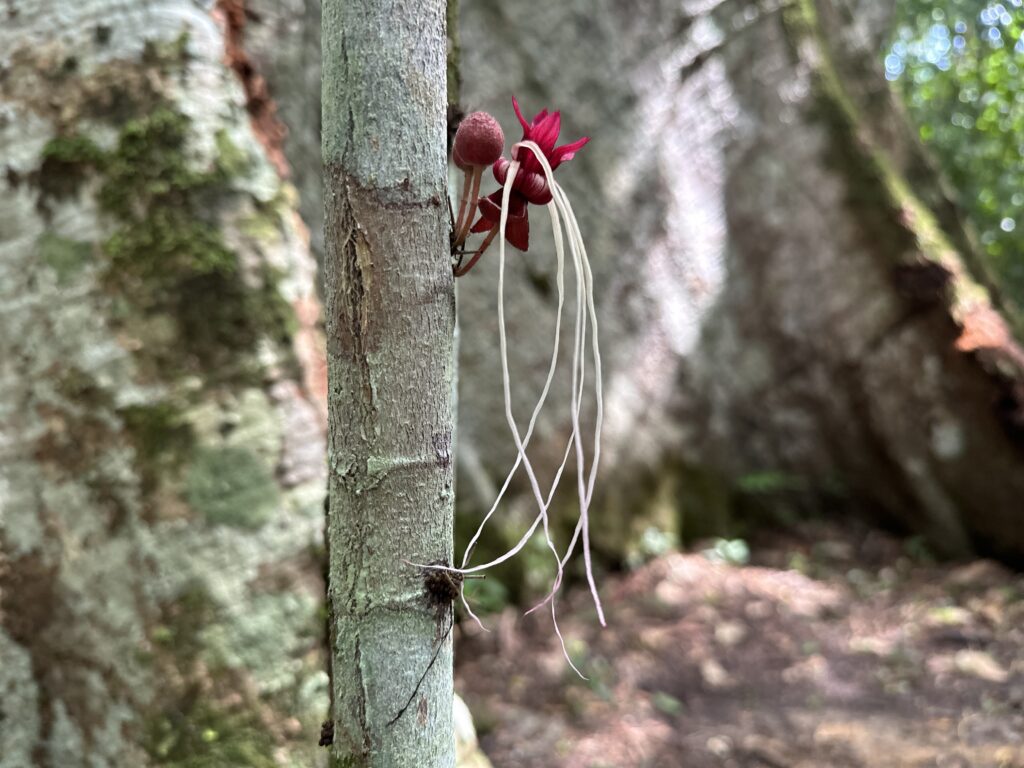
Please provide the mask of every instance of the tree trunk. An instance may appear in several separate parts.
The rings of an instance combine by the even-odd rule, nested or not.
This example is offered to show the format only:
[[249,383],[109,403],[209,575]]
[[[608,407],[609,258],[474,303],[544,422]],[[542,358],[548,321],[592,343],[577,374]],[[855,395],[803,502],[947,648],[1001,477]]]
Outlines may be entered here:
[[329,0],[323,6],[323,148],[325,179],[325,286],[330,399],[329,448],[329,602],[333,675],[334,761],[345,766],[454,766],[450,602],[426,595],[423,574],[407,562],[452,561],[452,492],[454,287],[449,256],[446,176],[445,3],[441,0],[364,1]]
[[291,187],[280,177],[279,130],[237,33],[237,4],[222,1],[209,13],[190,0],[126,3],[116,0],[15,2],[1,12],[0,179],[0,766],[58,768],[143,766],[312,764],[327,698],[319,618],[325,464],[326,392],[312,260]]

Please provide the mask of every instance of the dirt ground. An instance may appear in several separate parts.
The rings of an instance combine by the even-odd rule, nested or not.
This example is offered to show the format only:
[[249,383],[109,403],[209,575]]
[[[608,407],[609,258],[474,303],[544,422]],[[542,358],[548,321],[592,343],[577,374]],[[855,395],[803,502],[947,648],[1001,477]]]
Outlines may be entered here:
[[801,534],[779,533],[752,543],[750,565],[729,565],[699,553],[666,555],[629,574],[601,578],[608,628],[600,629],[587,592],[578,588],[560,603],[560,623],[572,656],[590,680],[578,679],[563,659],[548,614],[523,617],[513,608],[485,621],[492,631],[486,634],[464,621],[457,640],[456,687],[472,709],[483,748],[496,768],[833,768],[958,768],[966,766],[1024,768],[1024,578],[988,561],[936,565],[913,546],[870,529],[804,525]]

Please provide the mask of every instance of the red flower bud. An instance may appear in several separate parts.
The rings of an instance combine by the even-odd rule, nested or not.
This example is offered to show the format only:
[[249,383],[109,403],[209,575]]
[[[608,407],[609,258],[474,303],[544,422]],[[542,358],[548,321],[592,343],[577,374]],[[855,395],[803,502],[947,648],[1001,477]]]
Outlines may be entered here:
[[504,134],[498,122],[489,113],[477,111],[470,114],[462,120],[456,133],[453,148],[453,158],[457,166],[464,169],[468,166],[484,166],[491,165],[501,156],[504,146]]
[[[528,204],[543,205],[551,201],[552,193],[540,162],[532,151],[520,147],[512,150],[512,158],[521,163],[510,195],[506,234],[506,240],[520,250],[527,251],[529,240]],[[523,130],[523,140],[533,141],[548,161],[553,171],[576,154],[590,139],[585,137],[556,148],[561,126],[560,112],[549,113],[546,109],[538,113],[530,123],[526,121],[515,98],[513,98],[513,108]],[[499,127],[489,114],[477,112],[465,118],[456,135],[453,156],[457,165],[464,169],[485,157],[483,153],[470,155],[466,147],[470,146],[468,140],[460,147],[460,135],[467,124],[475,117],[474,123],[486,121],[502,139],[492,144],[498,148],[488,161],[495,178],[503,187],[506,182],[510,161],[500,156],[504,141]],[[499,224],[503,191],[500,189],[479,201],[478,208],[480,217],[470,230],[475,233],[488,231]],[[480,130],[474,125],[474,133]]]

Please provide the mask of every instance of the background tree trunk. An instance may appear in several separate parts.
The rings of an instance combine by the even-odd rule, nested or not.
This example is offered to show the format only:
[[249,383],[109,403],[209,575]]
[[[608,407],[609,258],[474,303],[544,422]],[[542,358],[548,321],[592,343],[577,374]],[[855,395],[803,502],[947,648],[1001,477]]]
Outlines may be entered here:
[[[951,553],[973,548],[1010,557],[1024,554],[1020,352],[991,298],[969,238],[881,74],[880,47],[889,32],[887,4],[835,1],[644,2],[641,9],[612,2],[483,2],[465,6],[462,33],[465,101],[506,118],[512,92],[527,111],[561,107],[569,137],[591,132],[595,138],[563,174],[590,244],[607,366],[604,494],[592,528],[596,542],[615,558],[659,515],[688,536],[722,529],[720,521],[755,496],[810,497],[818,508],[871,507]],[[492,439],[501,432],[500,385],[492,332],[494,261],[486,259],[460,287],[462,376],[460,439],[460,504],[479,514],[515,453],[511,445]],[[545,356],[537,319],[550,315],[549,253],[533,250],[511,265],[509,296],[516,369],[523,378],[521,410],[542,384]],[[560,418],[541,423],[534,444],[554,463],[569,425]]]
[[321,646],[321,543],[325,473],[326,391],[312,259],[291,186],[281,180],[280,127],[240,44],[238,5],[222,1],[210,13],[189,0],[15,3],[0,10],[0,164],[0,626],[0,767],[148,766],[313,764],[328,691]]
[[[430,604],[420,572],[403,562],[451,562],[453,503],[453,375],[454,287],[449,255],[446,173],[445,3],[441,0],[401,0],[393,2],[326,0],[323,11],[323,148],[326,198],[325,281],[330,398],[329,601],[334,703],[334,758],[340,766],[452,766],[455,760],[452,715],[451,613],[449,603]],[[440,644],[440,655],[416,691]]]

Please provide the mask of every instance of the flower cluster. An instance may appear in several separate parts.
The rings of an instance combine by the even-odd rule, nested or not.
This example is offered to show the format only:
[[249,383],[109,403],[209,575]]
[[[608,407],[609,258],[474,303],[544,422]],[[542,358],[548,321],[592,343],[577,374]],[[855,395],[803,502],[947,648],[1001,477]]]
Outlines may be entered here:
[[[577,545],[581,545],[586,575],[600,623],[606,624],[594,576],[589,534],[589,512],[599,464],[603,409],[603,389],[592,271],[580,229],[565,191],[554,177],[554,170],[573,157],[589,141],[587,137],[556,147],[561,127],[560,113],[543,110],[528,123],[513,97],[513,107],[523,129],[523,139],[512,146],[511,159],[502,156],[505,138],[495,118],[481,111],[467,116],[457,131],[453,147],[453,162],[466,173],[452,243],[459,258],[453,274],[465,275],[497,237],[497,332],[504,393],[505,416],[517,450],[516,459],[490,508],[467,545],[460,568],[437,563],[417,566],[469,578],[512,558],[526,546],[540,526],[556,562],[556,575],[548,596],[534,610],[549,604],[555,631],[569,665],[582,676],[568,652],[556,618],[556,597],[563,583],[564,570]],[[552,353],[545,383],[524,432],[513,414],[504,298],[506,242],[525,252],[529,247],[529,204],[546,206],[551,219],[557,295]],[[572,426],[561,461],[545,493],[527,450],[552,384],[561,350],[562,319],[565,302],[566,255],[570,256],[576,279],[576,307],[571,370],[572,388],[569,418]],[[476,544],[520,467],[525,471],[538,508],[532,524],[514,546],[488,563],[468,565]],[[555,544],[549,519],[549,508],[571,457],[575,457],[580,516],[564,555]],[[582,415],[585,380],[593,386],[594,419],[589,467]],[[501,188],[483,198],[478,198],[482,174],[489,166]],[[463,245],[470,232],[486,233],[466,265],[462,266]],[[459,592],[469,617],[476,619],[459,582]],[[583,375],[591,357],[593,374]]]
[[[479,188],[479,160],[490,161],[495,180],[502,186],[506,184],[510,161],[501,155],[504,138],[495,120],[485,113],[478,112],[466,117],[456,134],[453,152],[456,164],[466,170],[466,188],[474,189],[471,195],[474,199]],[[553,199],[540,162],[532,152],[516,147],[512,151],[512,159],[520,163],[510,196],[505,238],[510,244],[522,251],[529,250],[528,204],[545,205]],[[536,142],[553,170],[573,157],[589,140],[588,136],[556,148],[561,126],[560,112],[541,111],[528,123],[523,116],[517,101],[513,96],[513,108],[523,130],[522,141]],[[456,226],[456,245],[461,245],[469,233],[489,233],[466,267],[456,270],[457,275],[466,274],[493,239],[499,226],[503,191],[501,187],[488,196],[474,201],[475,205],[467,212],[464,204],[460,209],[460,220]],[[473,208],[479,208],[480,216],[476,223],[469,227]],[[496,145],[498,157],[491,160]]]

